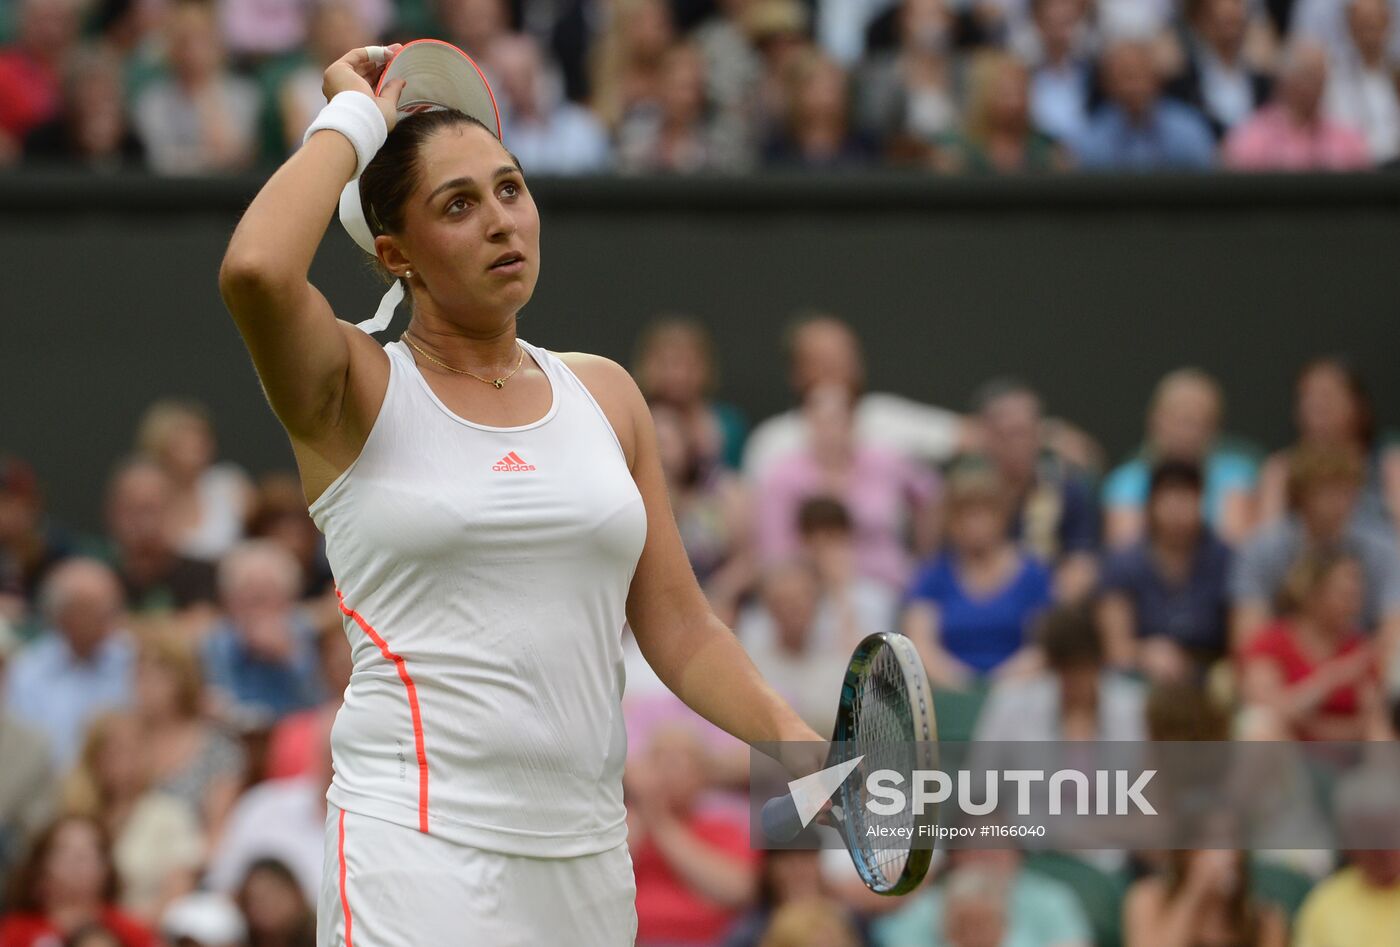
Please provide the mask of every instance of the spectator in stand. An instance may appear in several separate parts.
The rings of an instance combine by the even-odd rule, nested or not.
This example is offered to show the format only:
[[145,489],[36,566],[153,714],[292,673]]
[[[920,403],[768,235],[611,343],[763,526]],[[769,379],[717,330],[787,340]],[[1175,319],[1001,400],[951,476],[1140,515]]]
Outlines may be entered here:
[[319,595],[327,604],[329,613],[339,625],[339,611],[333,600],[334,577],[325,556],[323,538],[308,513],[302,486],[294,473],[279,472],[259,477],[245,531],[250,538],[271,540],[286,549],[298,563],[300,574],[299,600],[315,599]]
[[1214,162],[1214,143],[1208,124],[1194,108],[1162,96],[1151,42],[1129,37],[1111,42],[1102,54],[1101,67],[1107,100],[1095,110],[1084,133],[1070,144],[1080,165],[1087,169],[1147,171],[1164,170],[1207,170]]
[[64,788],[64,810],[100,821],[112,843],[112,859],[121,882],[119,906],[144,922],[153,926],[168,902],[193,889],[204,860],[205,846],[196,814],[183,800],[155,789],[151,779],[150,746],[145,740],[140,717],[128,711],[112,711],[95,720],[89,730],[82,753]]
[[182,556],[171,545],[170,520],[173,492],[170,481],[163,469],[147,459],[134,459],[121,464],[109,482],[106,506],[106,522],[110,545],[109,560],[123,586],[127,610],[136,614],[173,611],[190,620],[192,627],[210,619],[216,597],[214,568],[210,563]]
[[265,778],[274,779],[297,777],[313,772],[318,764],[320,751],[317,741],[342,704],[353,668],[352,651],[339,620],[322,628],[317,640],[320,672],[326,698],[319,706],[291,714],[277,723],[270,735],[265,768]]
[[1258,631],[1242,654],[1241,688],[1245,702],[1274,715],[1286,732],[1300,740],[1361,741],[1368,731],[1368,716],[1380,703],[1376,648],[1362,636],[1359,623],[1364,595],[1364,574],[1357,559],[1342,553],[1306,553],[1290,571],[1284,595],[1289,608],[1283,617]]
[[752,139],[757,104],[755,97],[762,72],[761,58],[744,27],[744,13],[756,0],[717,0],[715,13],[691,31],[691,38],[704,57],[707,98],[727,122],[734,122],[747,130],[748,137]]
[[866,55],[869,32],[875,20],[891,8],[899,4],[900,0],[816,0],[815,35],[823,50],[845,68],[852,68]]
[[1394,13],[1387,0],[1345,0],[1349,42],[1333,57],[1325,95],[1325,112],[1333,120],[1362,132],[1367,140],[1371,159],[1379,166],[1400,158],[1400,93],[1397,89],[1397,69],[1400,65],[1400,55],[1388,47]]
[[1026,741],[1141,741],[1146,739],[1146,692],[1138,683],[1111,672],[1105,665],[1099,632],[1089,605],[1060,606],[1045,614],[1038,626],[1035,640],[1044,658],[1044,669],[1024,679],[1003,681],[994,685],[979,716],[973,738],[977,742]]
[[247,762],[242,746],[201,714],[205,700],[197,652],[186,636],[170,631],[149,632],[140,643],[136,672],[136,709],[149,750],[154,788],[182,801],[199,819],[209,845],[215,843],[245,781]]
[[651,322],[640,334],[631,369],[649,404],[664,404],[679,413],[692,451],[707,465],[719,464],[735,469],[739,467],[748,424],[741,411],[733,405],[714,401],[714,393],[718,382],[713,339],[703,323],[685,316],[663,315]]
[[1097,551],[1100,529],[1100,514],[1096,492],[1086,475],[1046,448],[1048,436],[1040,398],[1032,388],[1013,379],[997,379],[984,386],[973,403],[983,431],[985,453],[1001,477],[1013,499],[1011,534],[1027,551],[1055,569],[1056,598],[1075,601],[1092,590],[1097,574]]
[[786,93],[787,113],[783,128],[768,144],[765,150],[765,160],[769,165],[810,170],[848,170],[872,164],[877,156],[875,142],[865,134],[852,128],[850,99],[847,74],[836,62],[811,50],[795,60],[786,77],[788,84]]
[[1307,362],[1297,375],[1294,388],[1294,422],[1297,438],[1293,446],[1269,456],[1261,471],[1259,490],[1259,522],[1270,523],[1287,514],[1287,479],[1291,453],[1311,447],[1348,454],[1356,458],[1365,469],[1365,479],[1355,516],[1360,520],[1381,530],[1396,528],[1391,510],[1400,507],[1400,444],[1378,445],[1373,403],[1363,379],[1346,361],[1337,357],[1322,357]]
[[[767,944],[766,937],[781,929],[777,919],[788,905],[823,901],[836,911],[836,918],[850,924],[857,935],[851,947],[864,947],[870,943],[864,919],[853,911],[840,907],[823,876],[820,853],[810,849],[775,849],[762,852],[759,873],[757,905],[732,927],[723,942],[723,947],[760,947]],[[794,941],[798,947],[807,947],[815,941],[811,937]]]
[[1224,850],[1178,850],[1171,852],[1166,872],[1145,878],[1131,885],[1124,903],[1125,943],[1129,945],[1225,943],[1261,947],[1286,947],[1288,922],[1278,907],[1259,901],[1250,889],[1249,852]]
[[109,840],[99,821],[86,816],[67,815],[50,824],[36,839],[25,861],[12,880],[14,895],[8,903],[9,912],[0,917],[0,943],[8,947],[49,947],[89,925],[99,925],[114,934],[120,947],[156,947],[156,938],[143,923],[122,911],[117,904],[119,881],[111,857]]
[[873,924],[876,943],[882,947],[926,947],[931,944],[954,947],[1087,947],[1092,942],[1089,925],[1073,891],[1063,883],[1025,868],[1021,852],[1012,848],[998,849],[952,849],[947,852],[949,870],[945,880],[908,896],[900,906]]
[[1253,491],[1256,475],[1255,462],[1245,454],[1221,443],[1220,429],[1224,408],[1223,392],[1215,379],[1199,369],[1187,368],[1171,372],[1158,383],[1149,406],[1146,443],[1138,456],[1115,468],[1104,481],[1105,537],[1108,546],[1128,546],[1142,537],[1145,523],[1144,509],[1149,491],[1151,466],[1162,460],[1178,460],[1199,464],[1204,475],[1203,514],[1220,539],[1233,546],[1247,538],[1253,527]]
[[751,626],[758,624],[770,634],[762,636],[750,634],[744,641],[747,652],[765,679],[813,729],[820,733],[831,732],[836,710],[834,695],[839,694],[849,655],[856,644],[844,636],[828,644],[816,639],[818,613],[825,591],[813,566],[800,559],[773,566],[765,572],[759,587],[761,619],[745,621]]
[[307,903],[314,903],[319,895],[324,861],[325,830],[327,810],[326,795],[331,779],[330,718],[323,716],[316,737],[316,763],[306,774],[284,779],[268,779],[254,785],[240,796],[209,859],[204,885],[215,892],[234,894],[260,860],[275,859],[290,869]]
[[1367,169],[1372,163],[1365,139],[1359,132],[1334,121],[1323,114],[1322,101],[1328,67],[1325,49],[1316,43],[1300,41],[1292,45],[1280,63],[1277,89],[1274,100],[1251,118],[1239,124],[1226,140],[1222,156],[1224,164],[1232,169],[1262,171],[1271,170],[1294,171],[1320,170],[1341,171]]
[[108,47],[96,46],[75,51],[70,58],[65,78],[64,105],[59,116],[32,129],[24,139],[25,163],[59,165],[94,173],[139,168],[144,162],[144,148],[128,122],[123,95],[122,63]]
[[585,174],[607,170],[610,159],[610,143],[604,127],[588,109],[566,100],[558,77],[547,69],[544,57],[536,40],[526,34],[510,34],[497,39],[491,46],[491,57],[486,66],[492,74],[501,115],[502,139],[510,142],[511,151],[531,174]]
[[87,31],[97,42],[111,51],[120,61],[125,79],[124,85],[128,99],[147,80],[159,74],[165,49],[164,34],[164,20],[171,6],[169,0],[96,0],[87,23]]
[[176,0],[167,20],[168,75],[149,84],[139,94],[134,105],[135,125],[146,150],[151,168],[159,174],[184,175],[238,171],[249,168],[254,160],[262,94],[254,82],[228,71],[211,0]]
[[893,49],[872,54],[859,69],[857,87],[857,119],[860,127],[886,143],[890,160],[920,162],[929,157],[931,148],[960,125],[958,75],[953,49],[953,17],[946,0],[903,0],[898,16],[898,45]]
[[25,136],[34,128],[59,116],[62,106],[62,82],[69,58],[77,48],[80,30],[80,6],[77,0],[22,0],[18,5],[16,43],[0,51],[0,167],[17,160]]
[[660,99],[665,55],[674,43],[674,29],[669,8],[663,0],[616,0],[607,28],[593,49],[592,109],[610,131],[616,132],[636,108],[654,106]]
[[30,465],[16,458],[0,456],[0,619],[18,626],[25,620],[43,580],[54,566],[74,552],[73,540],[46,517],[41,490],[34,470]]
[[946,493],[947,548],[920,570],[911,585],[903,628],[922,653],[931,682],[936,686],[964,690],[987,676],[1002,678],[1027,675],[1040,667],[1040,656],[1029,636],[1030,623],[1051,601],[1051,576],[1048,569],[1009,538],[1010,496],[999,475],[988,465],[973,461],[956,468],[948,477]]
[[236,900],[245,921],[248,933],[248,947],[316,947],[316,918],[310,902],[299,886],[297,878],[286,864],[274,858],[261,858],[249,866],[237,893]]
[[757,894],[757,852],[750,848],[747,824],[733,816],[705,812],[696,806],[706,784],[704,750],[691,729],[673,725],[654,732],[644,757],[629,761],[624,783],[628,807],[628,841],[635,872],[638,947],[681,947],[714,944],[738,914],[751,906]]
[[433,5],[446,33],[444,38],[458,46],[480,63],[489,61],[493,56],[495,43],[509,35],[512,27],[510,7],[506,0],[435,0]]
[[1385,657],[1400,637],[1400,556],[1393,533],[1373,529],[1355,515],[1365,474],[1356,456],[1312,447],[1297,450],[1291,457],[1288,488],[1291,515],[1264,528],[1236,557],[1230,580],[1232,641],[1235,650],[1245,650],[1259,630],[1275,616],[1275,601],[1284,589],[1289,571],[1303,553],[1339,551],[1353,555],[1360,563],[1365,577],[1361,629],[1375,638]]
[[[842,385],[855,399],[855,435],[859,442],[882,446],[926,464],[945,463],[957,453],[975,446],[978,439],[975,425],[957,413],[889,393],[867,391],[864,361],[857,335],[848,323],[834,316],[821,313],[803,314],[783,335],[789,366],[789,383],[794,396],[802,403],[813,389],[824,384]],[[747,443],[743,458],[744,475],[753,483],[762,479],[775,459],[806,446],[810,436],[803,412],[799,407],[768,419],[756,427]]]
[[304,51],[306,61],[291,72],[280,82],[276,94],[285,148],[288,153],[300,147],[306,129],[326,102],[322,89],[325,69],[351,49],[373,43],[375,35],[361,17],[355,0],[316,0],[311,10],[308,28],[308,42]]
[[975,57],[969,70],[966,119],[962,132],[944,137],[936,164],[941,170],[965,173],[1038,173],[1061,169],[1067,165],[1067,157],[1051,139],[1033,126],[1029,112],[1029,72],[1019,59],[1003,52],[985,51]]
[[122,592],[116,577],[106,565],[89,558],[73,558],[53,569],[40,591],[40,605],[48,630],[11,659],[4,691],[11,714],[44,733],[55,764],[63,769],[76,757],[87,724],[101,712],[129,704],[134,654],[127,632],[122,628]]
[[810,436],[807,445],[775,461],[756,485],[754,501],[757,517],[755,538],[761,563],[779,562],[796,552],[800,539],[797,513],[803,501],[814,496],[834,496],[846,505],[855,524],[858,571],[897,590],[906,586],[911,570],[911,559],[905,537],[912,534],[914,548],[925,555],[936,541],[938,483],[933,473],[899,453],[863,440],[857,435],[848,389],[828,383],[810,391],[804,411]]
[[[1361,846],[1349,852],[1348,865],[1313,889],[1302,906],[1296,920],[1294,947],[1330,947],[1334,945],[1366,945],[1387,943],[1400,927],[1400,846],[1394,843],[1400,818],[1395,796],[1395,774],[1384,767],[1365,767],[1345,775],[1337,789],[1334,803],[1344,848],[1349,848],[1348,842]],[[1393,846],[1387,850],[1376,846],[1380,839]]]
[[[1349,24],[1349,4],[1344,0],[1293,0],[1292,16],[1288,28],[1291,35],[1318,41],[1326,45],[1331,56],[1343,55],[1351,44]],[[1388,0],[1392,13],[1387,41],[1387,48],[1391,57],[1400,57],[1400,0]]]
[[49,820],[53,809],[55,781],[47,745],[41,732],[16,718],[4,706],[4,679],[7,664],[19,646],[18,639],[0,619],[0,746],[4,746],[4,765],[0,767],[0,888],[33,837]]
[[790,902],[777,910],[759,947],[859,947],[863,944],[859,931],[851,917],[837,903],[821,898],[810,898],[799,901]]
[[217,446],[208,411],[196,403],[165,400],[153,404],[142,417],[137,436],[137,452],[164,468],[174,488],[171,528],[180,554],[210,561],[219,560],[242,536],[247,513],[253,500],[253,487],[242,470],[232,463],[215,461]]
[[761,142],[771,141],[782,134],[790,111],[791,74],[800,60],[813,52],[809,32],[808,8],[799,0],[750,0],[742,15],[744,28],[754,48],[758,51],[760,71],[752,95],[750,117],[752,139]]
[[1095,70],[1091,54],[1093,43],[1092,31],[1088,23],[1088,5],[1081,0],[1033,0],[1031,6],[1034,28],[1032,49],[1021,53],[1032,66],[1030,93],[1030,114],[1034,125],[1060,143],[1072,143],[1084,133],[1088,125]]
[[738,478],[731,472],[699,455],[689,438],[680,412],[661,402],[651,408],[656,434],[657,448],[672,507],[690,565],[718,614],[732,623],[740,602],[753,585],[755,565],[750,530],[751,513],[749,498]]
[[1245,48],[1250,19],[1249,0],[1189,0],[1185,5],[1182,44],[1184,48],[1183,68],[1165,87],[1166,93],[1194,107],[1207,119],[1217,139],[1224,137],[1229,131],[1245,122],[1269,98],[1270,79],[1247,61]]
[[241,726],[268,727],[289,713],[315,705],[320,699],[314,627],[296,606],[300,585],[300,569],[288,551],[268,540],[248,540],[230,552],[220,564],[218,577],[221,600],[228,617],[211,631],[204,649],[204,666],[208,684],[217,689],[222,715]]
[[716,110],[708,99],[704,56],[696,45],[680,43],[671,47],[662,57],[657,98],[629,111],[618,131],[618,167],[625,172],[652,173],[685,173],[744,170],[751,162],[745,126],[731,114]]
[[1228,649],[1228,577],[1232,554],[1201,518],[1203,480],[1199,466],[1181,461],[1165,461],[1154,467],[1147,507],[1146,535],[1135,543],[1112,554],[1105,562],[1098,616],[1109,664],[1118,669],[1138,672],[1152,682],[1198,680]]
[[803,558],[812,565],[823,590],[814,635],[823,647],[833,647],[847,653],[862,638],[871,633],[894,629],[899,593],[880,582],[861,576],[856,568],[857,554],[854,542],[854,525],[844,504],[828,497],[815,497],[803,502],[798,511],[798,524]]

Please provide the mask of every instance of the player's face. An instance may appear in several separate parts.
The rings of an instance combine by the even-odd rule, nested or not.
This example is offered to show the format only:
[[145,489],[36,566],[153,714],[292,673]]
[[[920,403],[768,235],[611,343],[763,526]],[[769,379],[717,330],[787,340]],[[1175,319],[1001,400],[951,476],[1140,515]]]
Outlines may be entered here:
[[[427,293],[439,314],[466,313],[487,318],[512,316],[529,301],[538,278],[540,262],[538,211],[521,172],[503,146],[489,132],[474,126],[460,126],[439,132],[425,142],[420,157],[420,182],[404,208],[404,226],[398,242],[415,275],[414,294]],[[497,264],[507,254],[514,262]]]

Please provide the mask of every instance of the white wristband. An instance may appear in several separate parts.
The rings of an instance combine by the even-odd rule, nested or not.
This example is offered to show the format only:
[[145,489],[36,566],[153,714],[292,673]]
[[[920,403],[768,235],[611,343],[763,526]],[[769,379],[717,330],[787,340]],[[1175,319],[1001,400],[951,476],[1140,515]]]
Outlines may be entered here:
[[341,133],[354,147],[358,159],[354,177],[359,177],[387,138],[388,130],[383,114],[372,98],[362,92],[350,90],[338,93],[323,107],[304,134],[303,145],[317,130],[328,129]]

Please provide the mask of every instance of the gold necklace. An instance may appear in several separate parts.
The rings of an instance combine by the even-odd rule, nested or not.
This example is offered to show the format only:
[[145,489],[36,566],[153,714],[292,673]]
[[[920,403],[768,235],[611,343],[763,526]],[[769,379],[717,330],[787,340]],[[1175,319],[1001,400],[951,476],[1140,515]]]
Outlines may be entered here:
[[517,364],[507,375],[493,379],[488,379],[473,372],[448,365],[427,352],[414,342],[406,329],[402,335],[404,340],[420,354],[432,362],[445,369],[455,373],[467,375],[485,383],[489,383],[497,389],[501,389],[506,381],[510,379],[520,368],[523,363],[524,349],[517,344],[520,352]]

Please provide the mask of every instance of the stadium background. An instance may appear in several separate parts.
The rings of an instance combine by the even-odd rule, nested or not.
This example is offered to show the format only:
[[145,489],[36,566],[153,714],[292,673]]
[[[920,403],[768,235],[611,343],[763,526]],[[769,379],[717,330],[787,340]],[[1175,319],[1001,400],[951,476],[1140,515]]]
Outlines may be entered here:
[[[1388,170],[1227,172],[1223,151],[1193,170],[1166,160],[1126,170],[1059,140],[1060,161],[1031,173],[951,172],[944,159],[973,153],[964,71],[986,49],[1024,50],[1030,3],[949,4],[947,57],[960,76],[949,84],[956,114],[939,131],[858,127],[858,93],[881,56],[899,44],[896,2],[848,3],[869,11],[868,48],[840,75],[856,95],[841,161],[802,161],[800,136],[776,126],[753,131],[746,161],[669,171],[646,159],[648,101],[642,95],[637,126],[613,133],[611,155],[587,174],[526,173],[542,212],[545,270],[520,335],[555,350],[593,350],[635,367],[641,333],[663,314],[696,318],[714,339],[716,398],[756,424],[795,405],[783,332],[800,313],[829,312],[851,323],[864,350],[867,388],[966,413],[987,379],[1014,375],[1038,391],[1048,412],[1088,434],[1102,449],[1094,479],[1140,452],[1150,397],[1164,374],[1189,365],[1207,371],[1224,389],[1226,439],[1255,461],[1295,442],[1293,379],[1307,359],[1339,353],[1368,385],[1381,432],[1396,424],[1394,235],[1400,222],[1400,179]],[[102,548],[114,468],[132,453],[144,414],[160,398],[194,399],[207,407],[221,458],[257,477],[292,469],[286,441],[267,407],[216,286],[217,265],[239,213],[286,150],[276,111],[278,84],[316,59],[300,42],[283,49],[225,48],[217,72],[252,82],[261,98],[255,140],[241,160],[165,173],[128,154],[113,165],[27,136],[41,123],[0,94],[0,254],[8,337],[0,352],[1,454],[0,493],[7,502],[40,506],[39,533],[67,553]],[[905,925],[866,930],[872,905],[830,879],[816,905],[801,900],[781,930],[763,931],[782,885],[768,880],[731,910],[715,910],[653,858],[645,865],[694,909],[649,943],[717,943],[736,920],[732,943],[801,944],[845,936],[843,914],[859,915],[858,936],[879,944],[1082,944],[1086,921],[1047,922],[1059,892],[1027,887],[1025,867],[959,865],[936,873],[939,895],[918,895]],[[559,3],[367,0],[350,6],[385,19],[381,40],[437,35],[470,46],[433,4],[453,6],[488,39],[528,32],[558,56],[561,87],[588,104],[589,56],[606,35],[610,0]],[[84,2],[80,49],[123,47],[124,113],[134,129],[140,91],[166,76],[161,50],[173,3]],[[1083,0],[1076,62],[1087,69],[1117,42],[1194,49],[1187,5],[1161,0]],[[728,3],[674,0],[669,48],[757,8],[827,66],[848,47],[816,52],[851,34],[826,25],[838,1]],[[1191,3],[1243,10],[1260,74],[1284,68],[1289,41],[1320,38],[1337,64],[1348,56],[1347,30],[1328,20],[1327,2]],[[1124,934],[1124,891],[1163,866],[1146,857],[1104,871],[1064,855],[1040,857],[1040,873],[1070,884],[1096,943],[1116,944]],[[0,583],[21,582],[4,615],[15,628],[2,652],[10,669],[54,630],[39,603],[40,574],[27,575],[28,535],[0,536]],[[333,224],[310,276],[343,319],[368,317],[381,285],[347,237]],[[296,908],[277,914],[276,868],[261,867],[266,890],[223,876],[212,886],[238,889],[251,945],[305,943]],[[23,0],[0,7],[0,72],[9,91],[53,81],[25,66],[24,11],[52,11],[62,0]],[[244,746],[240,782],[259,788],[268,721],[222,706],[205,723]],[[23,806],[0,790],[0,864],[15,885],[8,910],[23,908]],[[126,628],[171,620],[189,643],[223,619],[213,611],[157,610],[114,622]],[[1333,866],[1306,873],[1256,872],[1291,912]],[[280,9],[304,20],[314,3],[263,3],[250,35],[289,36],[264,27]],[[945,693],[949,723],[970,734],[983,685],[970,702]],[[59,809],[75,807],[67,760],[41,790]],[[240,0],[227,0],[205,16],[229,34]],[[185,897],[181,910],[212,924],[223,908]],[[749,616],[765,607],[757,572],[741,597]],[[1391,883],[1376,908],[1400,917],[1400,886]],[[59,94],[48,117],[60,130],[74,103]],[[165,896],[142,905],[147,923],[160,928]],[[130,10],[155,11],[132,43]],[[1360,164],[1381,169],[1396,157],[1381,148]],[[1400,21],[1391,15],[1389,49],[1400,51]],[[668,5],[611,0],[620,11]],[[325,621],[309,594],[307,625]],[[1393,87],[1386,123],[1400,123]],[[199,877],[171,871],[181,891]],[[955,901],[962,926],[944,925]],[[1340,18],[1348,0],[1327,0]]]

